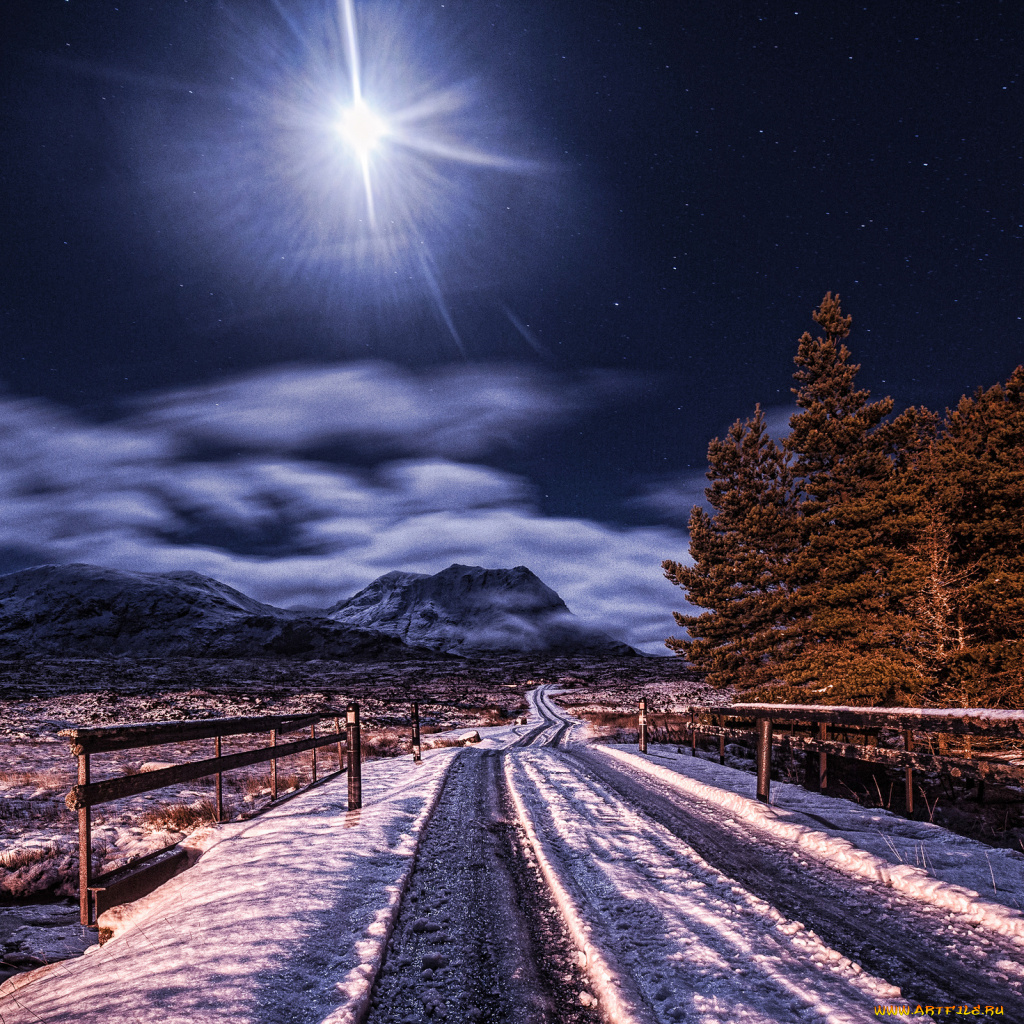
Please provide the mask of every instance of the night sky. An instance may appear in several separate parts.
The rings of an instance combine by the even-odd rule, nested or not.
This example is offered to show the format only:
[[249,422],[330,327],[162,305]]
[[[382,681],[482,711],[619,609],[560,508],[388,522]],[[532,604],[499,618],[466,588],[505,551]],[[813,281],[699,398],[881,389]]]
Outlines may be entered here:
[[[855,322],[849,343],[873,394],[942,410],[967,391],[1005,379],[1024,358],[1021,46],[1024,10],[1019,3],[611,3],[354,1],[354,34],[345,30],[345,5],[314,0],[8,0],[2,37],[0,315],[5,391],[0,396],[0,571],[73,560],[155,572],[195,568],[274,604],[325,607],[392,568],[434,572],[452,563],[530,566],[582,616],[655,653],[683,596],[660,577],[660,559],[685,554],[685,516],[702,489],[707,442],[760,402],[784,431],[796,340],[825,290],[838,291]],[[359,97],[378,118],[374,146],[361,149],[347,120]]]

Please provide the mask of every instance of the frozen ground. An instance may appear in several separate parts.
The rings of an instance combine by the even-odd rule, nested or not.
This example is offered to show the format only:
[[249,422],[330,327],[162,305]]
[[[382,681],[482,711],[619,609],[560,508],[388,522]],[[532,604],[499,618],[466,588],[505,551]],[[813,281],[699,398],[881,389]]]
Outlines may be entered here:
[[[1003,1005],[1006,1020],[1024,1020],[1020,861],[937,829],[776,783],[770,808],[755,803],[750,775],[662,749],[643,759],[630,750],[581,746],[581,729],[539,689],[528,724],[487,730],[473,748],[438,748],[415,767],[407,757],[365,766],[363,811],[345,812],[343,777],[249,821],[212,829],[198,864],[128,910],[106,918],[116,937],[86,956],[11,980],[0,991],[2,1021],[234,1022],[368,1024],[579,1022],[854,1022],[894,1003]],[[979,880],[990,863],[994,890],[987,899]]]

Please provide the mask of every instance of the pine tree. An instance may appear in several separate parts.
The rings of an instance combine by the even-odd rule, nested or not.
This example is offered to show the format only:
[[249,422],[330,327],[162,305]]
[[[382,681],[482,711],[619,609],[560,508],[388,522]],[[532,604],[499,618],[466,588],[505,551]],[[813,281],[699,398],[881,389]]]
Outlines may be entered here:
[[692,565],[664,561],[665,576],[683,589],[700,614],[674,616],[690,638],[669,638],[667,646],[690,659],[716,685],[738,684],[752,699],[802,703],[1021,707],[1024,695],[1024,366],[1005,383],[962,399],[941,425],[928,410],[911,408],[891,419],[892,399],[871,402],[869,392],[855,387],[858,370],[845,344],[852,322],[829,292],[812,316],[825,333],[800,337],[795,363],[797,412],[781,447],[769,437],[762,409],[709,445],[709,512],[695,507],[690,518]]
[[921,479],[921,499],[930,510],[935,526],[934,555],[939,583],[933,606],[935,665],[929,699],[942,706],[992,706],[1019,707],[1024,705],[1024,367],[1018,367],[1006,382],[962,399],[955,410],[948,412],[943,429],[925,461]]
[[691,566],[669,560],[663,563],[666,578],[685,589],[689,602],[708,611],[694,616],[674,613],[677,623],[687,629],[690,639],[670,638],[665,644],[706,672],[711,684],[752,686],[770,679],[779,623],[783,620],[789,597],[785,577],[792,535],[788,506],[790,478],[785,456],[769,435],[763,411],[758,406],[752,419],[735,423],[724,440],[714,439],[708,448],[710,486],[704,491],[713,513],[695,506],[689,519]]
[[894,406],[890,397],[871,403],[869,392],[855,387],[859,365],[852,363],[844,340],[850,333],[851,317],[842,315],[839,298],[828,293],[811,317],[824,328],[824,336],[802,335],[797,350],[794,394],[801,412],[793,416],[785,444],[795,481],[794,508],[799,540],[790,578],[793,594],[790,648],[776,661],[777,698],[814,702],[891,705],[911,702],[923,685],[915,654],[917,627],[911,604],[918,590],[919,565],[909,549],[921,526],[905,478],[908,471],[893,454],[914,432],[922,415],[913,410],[889,423],[884,422]]

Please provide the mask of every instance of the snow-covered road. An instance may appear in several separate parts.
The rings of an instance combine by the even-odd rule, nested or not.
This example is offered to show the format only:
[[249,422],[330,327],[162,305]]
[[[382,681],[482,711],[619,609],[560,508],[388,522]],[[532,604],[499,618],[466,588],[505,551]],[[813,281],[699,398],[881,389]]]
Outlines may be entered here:
[[506,761],[506,771],[521,814],[529,820],[538,850],[558,879],[562,900],[604,962],[598,970],[611,976],[602,986],[607,999],[622,1003],[622,1019],[674,1021],[695,1017],[701,1020],[800,1021],[810,1014],[836,1021],[861,1021],[873,1006],[897,995],[892,985],[868,975],[796,923],[713,867],[679,838],[564,755],[541,749]]
[[[796,794],[787,797],[798,809],[764,808],[742,795],[749,780],[726,768],[669,753],[647,758],[576,742],[584,730],[542,688],[532,694],[528,725],[486,730],[479,748],[433,750],[418,767],[405,758],[364,767],[364,810],[343,812],[343,783],[330,783],[251,822],[223,827],[220,841],[191,869],[140,903],[116,938],[87,956],[0,990],[0,1021],[236,1022],[240,1024],[420,1024],[438,1020],[498,1024],[607,1022],[856,1022],[887,1005],[1001,1005],[1005,1020],[1024,1020],[1024,919],[1012,905],[1024,889],[1016,858],[999,859],[998,905],[899,863],[898,818],[849,814],[848,838],[811,829],[837,811]],[[890,827],[894,864],[856,846],[859,827],[864,836]],[[961,869],[989,854],[955,843]],[[827,862],[832,850],[843,870]]]
[[899,892],[874,879],[850,875],[808,856],[803,849],[734,817],[713,803],[684,796],[659,780],[598,750],[576,749],[567,759],[577,761],[581,770],[662,827],[752,895],[766,901],[789,918],[803,923],[838,953],[901,988],[903,996],[916,1002],[949,1003],[998,995],[1008,1004],[1023,1008],[1019,992],[1008,991],[1005,973],[996,963],[1019,958],[1022,948],[1007,937],[986,933],[983,939],[966,915],[950,913]]

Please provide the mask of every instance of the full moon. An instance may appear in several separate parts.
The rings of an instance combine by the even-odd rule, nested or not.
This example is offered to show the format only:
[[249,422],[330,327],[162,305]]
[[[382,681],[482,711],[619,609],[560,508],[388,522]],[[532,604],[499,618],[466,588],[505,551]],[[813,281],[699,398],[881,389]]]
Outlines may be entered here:
[[355,151],[362,161],[378,146],[380,142],[390,131],[387,122],[377,114],[360,98],[343,112],[338,127],[343,138]]

